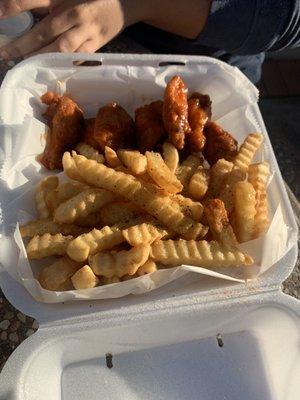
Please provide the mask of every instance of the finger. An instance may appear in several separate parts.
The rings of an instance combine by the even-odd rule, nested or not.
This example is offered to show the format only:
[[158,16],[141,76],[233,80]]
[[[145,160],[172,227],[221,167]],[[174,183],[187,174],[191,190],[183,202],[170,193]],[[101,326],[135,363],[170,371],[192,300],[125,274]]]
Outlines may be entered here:
[[24,11],[29,10],[40,7],[48,7],[54,3],[58,3],[58,0],[7,0],[3,0],[1,1],[0,2],[0,17],[6,17],[4,18],[11,16],[16,15]]
[[90,39],[86,41],[83,44],[77,48],[76,51],[78,53],[92,53],[96,52],[99,48],[99,45],[94,40]]
[[81,46],[86,40],[86,33],[85,29],[76,27],[69,30],[63,34],[52,43],[47,46],[41,48],[37,51],[30,53],[28,57],[42,53],[57,52],[62,52],[66,53],[75,52],[77,48]]
[[0,48],[0,57],[7,60],[21,57],[27,54],[35,51],[43,47],[52,42],[60,35],[74,26],[76,22],[75,18],[70,17],[70,13],[66,11],[54,17],[50,14],[33,27],[30,31],[19,38]]

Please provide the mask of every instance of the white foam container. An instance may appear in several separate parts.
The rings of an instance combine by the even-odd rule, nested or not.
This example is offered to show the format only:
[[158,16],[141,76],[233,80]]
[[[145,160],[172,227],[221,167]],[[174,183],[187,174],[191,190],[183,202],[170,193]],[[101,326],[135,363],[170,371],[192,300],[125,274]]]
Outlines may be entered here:
[[[293,246],[280,261],[248,285],[207,277],[181,278],[181,287],[175,282],[146,294],[116,299],[49,304],[36,302],[21,284],[14,280],[5,270],[0,268],[0,285],[8,300],[17,308],[38,320],[39,330],[21,344],[8,360],[0,376],[0,400],[67,400],[126,399],[225,400],[295,400],[300,398],[300,302],[281,293],[281,284],[291,272],[297,257],[297,247]],[[203,57],[136,55],[50,55],[26,61],[18,67],[17,74],[30,63],[34,62],[49,68],[59,68],[63,71],[73,67],[73,60],[98,60],[107,65],[144,65],[158,66],[160,62],[221,65],[232,72],[232,68],[217,61]],[[279,196],[290,225],[296,225],[291,208],[274,155],[271,162],[276,171],[275,177]],[[257,104],[254,100],[251,107],[261,131],[267,136],[265,127]],[[256,92],[248,80],[241,77],[244,89],[255,100]],[[107,353],[112,354],[113,369],[106,366]],[[224,344],[221,348],[216,339],[220,333]]]

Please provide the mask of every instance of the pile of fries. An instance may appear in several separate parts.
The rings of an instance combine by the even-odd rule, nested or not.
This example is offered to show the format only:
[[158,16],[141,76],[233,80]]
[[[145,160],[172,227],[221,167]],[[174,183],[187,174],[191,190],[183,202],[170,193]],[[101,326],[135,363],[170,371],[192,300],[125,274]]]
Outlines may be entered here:
[[79,144],[74,151],[64,153],[62,163],[67,180],[60,183],[57,176],[46,177],[38,185],[36,192],[36,207],[40,218],[20,227],[22,238],[30,238],[26,247],[28,259],[38,259],[54,256],[58,258],[50,266],[42,267],[38,278],[42,287],[48,290],[58,291],[93,288],[99,285],[105,285],[139,277],[157,270],[186,264],[205,268],[249,265],[253,263],[251,257],[238,249],[238,244],[256,238],[264,233],[269,226],[266,187],[270,169],[266,162],[251,164],[255,153],[262,143],[262,135],[254,133],[249,135],[241,146],[236,157],[231,161],[220,159],[210,167],[200,154],[190,154],[180,164],[178,150],[170,143],[164,142],[161,152],[147,151],[144,155],[136,150],[121,149],[116,151],[106,146],[104,155],[86,144]]

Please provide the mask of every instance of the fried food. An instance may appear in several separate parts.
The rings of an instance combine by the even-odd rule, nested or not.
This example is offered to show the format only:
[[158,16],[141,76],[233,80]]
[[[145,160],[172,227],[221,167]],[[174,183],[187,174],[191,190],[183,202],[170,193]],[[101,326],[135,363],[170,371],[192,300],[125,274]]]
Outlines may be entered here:
[[178,151],[175,146],[168,142],[165,142],[162,147],[163,151],[163,158],[165,163],[172,173],[175,174],[179,164],[179,155]]
[[57,234],[53,235],[47,233],[41,236],[36,235],[31,239],[26,248],[27,254],[29,259],[39,259],[50,256],[55,255],[64,255],[66,252],[68,244],[72,241],[73,237],[71,235],[65,236],[61,234]]
[[37,210],[41,219],[45,219],[49,217],[51,212],[51,210],[48,206],[46,201],[47,195],[48,195],[53,192],[57,188],[59,181],[57,176],[49,176],[40,181],[38,185],[37,186],[35,195],[36,205]]
[[206,144],[203,153],[204,156],[209,163],[211,165],[215,164],[218,160],[223,158],[226,160],[231,161],[237,154],[237,142],[230,134],[220,127],[217,123],[212,121],[208,121],[205,126],[204,133],[206,137]]
[[65,151],[72,148],[80,139],[82,135],[84,120],[82,111],[76,103],[69,97],[67,95],[61,96],[51,93],[47,93],[41,97],[42,102],[50,106],[44,115],[47,118],[50,130],[46,139],[46,145],[43,154],[37,159],[48,169],[52,170],[54,169],[62,169],[62,156]]
[[142,216],[145,215],[145,211],[137,207],[136,205],[126,201],[121,200],[117,201],[111,202],[102,207],[100,211],[99,210],[101,220],[104,225],[108,225],[110,226],[119,223],[126,222],[125,223]]
[[60,233],[64,235],[68,235],[77,236],[83,234],[86,230],[83,228],[76,225],[68,224],[60,224],[56,223],[50,219],[44,219],[32,221],[20,227],[20,232],[22,237],[32,237],[38,235],[43,235],[47,233],[53,235]]
[[162,113],[163,115],[163,102],[159,100],[143,106],[136,109],[135,114],[135,121],[137,132],[137,138],[138,148],[141,153],[145,153],[145,151],[150,151],[154,149],[165,139],[166,133],[163,122]]
[[67,257],[62,257],[49,266],[44,268],[40,274],[38,278],[40,285],[45,289],[55,291],[65,290],[65,284],[69,283],[69,279],[76,273],[76,271],[83,265],[71,260]]
[[233,163],[228,161],[224,159],[219,159],[210,169],[210,182],[208,191],[207,196],[211,198],[215,198],[218,197],[222,189],[222,187],[225,181],[227,176],[231,171],[233,168]]
[[263,141],[263,137],[261,134],[255,133],[253,134],[249,134],[246,138],[241,146],[237,155],[234,160],[234,166],[238,168],[243,171],[247,172],[249,166],[256,152],[259,148],[261,145]]
[[188,146],[191,152],[198,152],[202,151],[204,147],[206,142],[206,138],[204,134],[204,128],[209,118],[207,113],[201,105],[200,98],[193,97],[188,100],[188,119],[191,130],[186,137]]
[[135,128],[133,120],[125,110],[121,106],[114,102],[112,102],[100,108],[99,109],[97,114],[93,133],[89,132],[83,137],[83,141],[101,152],[104,152],[106,146],[110,147],[115,150],[121,148],[132,148],[135,143]]
[[149,261],[146,261],[144,265],[143,265],[136,271],[136,275],[138,276],[142,276],[145,275],[150,274],[153,272],[157,271],[157,267],[156,263],[152,260],[147,260]]
[[89,265],[85,265],[82,267],[77,271],[75,273],[71,278],[72,283],[75,289],[84,289],[93,288],[97,286],[99,282],[99,278],[95,275]]
[[221,244],[215,241],[208,242],[204,240],[198,241],[191,240],[189,241],[179,239],[181,240],[158,240],[152,244],[151,249],[150,256],[153,260],[161,263],[167,266],[176,266],[184,264],[203,267],[219,267],[234,266],[249,265],[253,263],[253,261],[251,257],[234,247]]
[[138,151],[132,150],[119,150],[118,152],[118,156],[119,158],[128,170],[135,175],[141,175],[147,172],[147,158],[142,154]]
[[62,160],[63,170],[66,175],[67,176],[71,179],[81,182],[84,182],[82,177],[80,175],[77,168],[75,163],[70,153],[69,152],[65,152],[63,155]]
[[191,218],[196,222],[200,222],[202,217],[203,211],[203,207],[201,203],[193,200],[180,194],[176,194],[171,198],[177,203],[184,215],[185,215]]
[[199,166],[195,172],[190,180],[188,187],[188,192],[191,198],[195,199],[196,200],[201,200],[205,195],[208,189],[209,183],[210,173],[209,175],[209,170],[204,168],[203,166]]
[[219,199],[212,199],[205,203],[204,212],[205,216],[214,239],[225,245],[236,246],[238,243],[232,227],[229,222],[228,215],[223,202]]
[[234,215],[237,239],[240,243],[248,241],[252,239],[254,231],[254,220],[256,212],[256,194],[254,188],[252,184],[248,182],[238,182],[235,186],[235,191],[234,202],[235,200]]
[[262,163],[259,163],[250,165],[248,171],[248,180],[253,186],[255,190],[256,194],[256,211],[254,224],[253,235],[253,239],[258,237],[266,232],[268,228],[270,223],[268,215],[268,210],[267,187],[267,183],[270,173],[269,165],[266,161]]
[[181,192],[183,188],[183,186],[176,176],[170,170],[165,163],[163,159],[160,154],[156,152],[150,152],[146,151],[147,163],[147,171],[149,175],[158,186],[165,189],[170,193],[173,194]]
[[164,126],[168,134],[168,141],[172,143],[177,149],[183,149],[185,142],[185,138],[186,134],[190,131],[190,127],[188,121],[188,112],[187,89],[185,84],[182,79],[178,76],[174,76],[167,85],[164,96],[163,116]]
[[104,161],[105,160],[103,155],[98,152],[98,151],[88,144],[87,144],[83,142],[79,142],[76,147],[76,151],[80,154],[90,159],[92,159],[98,162],[103,163]]
[[194,155],[189,155],[182,163],[178,168],[176,172],[176,175],[180,182],[182,183],[183,187],[187,189],[189,183],[192,176],[200,165],[202,164],[202,160],[198,157]]
[[122,233],[125,240],[133,247],[137,246],[141,244],[145,244],[149,243],[150,244],[156,240],[168,235],[168,232],[157,224],[147,223],[142,223],[128,228],[123,230]]
[[235,187],[237,183],[242,182],[246,180],[246,173],[238,168],[233,168],[227,175],[221,190],[218,197],[222,200],[228,213],[231,213],[234,208],[234,199]]
[[116,276],[120,278],[126,275],[134,275],[140,266],[144,265],[147,260],[148,260],[150,251],[150,244],[142,244],[127,251],[125,250],[117,252],[107,253],[99,253],[94,256],[90,256],[90,265],[92,269],[96,275],[103,276],[109,278]]
[[202,94],[198,92],[193,92],[189,99],[189,100],[193,99],[197,99],[199,102],[199,104],[203,110],[204,110],[208,117],[208,119],[211,119],[212,113],[212,103],[209,95],[205,94]]

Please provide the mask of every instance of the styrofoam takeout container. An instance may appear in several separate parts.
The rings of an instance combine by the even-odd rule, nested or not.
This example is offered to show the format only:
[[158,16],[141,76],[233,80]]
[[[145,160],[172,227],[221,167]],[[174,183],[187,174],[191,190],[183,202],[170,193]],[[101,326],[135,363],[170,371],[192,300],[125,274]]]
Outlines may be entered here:
[[[0,377],[0,399],[23,400],[130,399],[194,399],[267,400],[272,399],[297,400],[300,395],[299,379],[300,375],[300,303],[281,292],[281,284],[292,271],[297,255],[297,248],[295,244],[275,265],[247,285],[232,281],[220,280],[207,276],[189,275],[146,294],[113,299],[50,304],[36,302],[21,284],[11,277],[5,269],[0,269],[0,282],[3,292],[15,307],[39,320],[39,330],[19,346],[7,362]],[[222,90],[235,94],[230,86],[222,88],[223,77],[228,73],[238,78],[240,91],[248,101],[247,106],[270,147],[265,127],[257,105],[257,91],[239,71],[221,62],[204,57],[136,55],[65,55],[49,54],[30,59],[18,65],[5,80],[0,97],[0,115],[4,136],[8,129],[21,133],[23,111],[32,101],[34,94],[17,104],[17,93],[31,68],[40,68],[40,73],[33,77],[48,89],[54,83],[47,80],[50,74],[59,73],[62,78],[81,69],[101,75],[103,66],[121,67],[148,66],[180,74],[186,66],[197,68],[201,80],[209,69],[215,69],[214,83],[221,92],[208,94],[222,97]],[[280,199],[287,225],[296,230],[296,223],[273,152],[270,161],[275,174],[272,194]],[[16,76],[20,86],[11,92],[15,113],[10,105],[1,103],[4,91],[7,99],[8,82]],[[81,88],[80,95],[88,101],[96,96],[95,91],[100,89],[96,77],[94,90]],[[102,66],[74,66],[73,62],[80,60],[102,61]],[[104,96],[109,100],[110,81]],[[97,104],[92,103],[89,108],[92,115]],[[76,78],[68,88],[72,95],[72,85],[76,86]],[[122,100],[114,93],[113,100]],[[138,78],[143,86],[142,73]],[[145,82],[145,100],[148,95]]]

